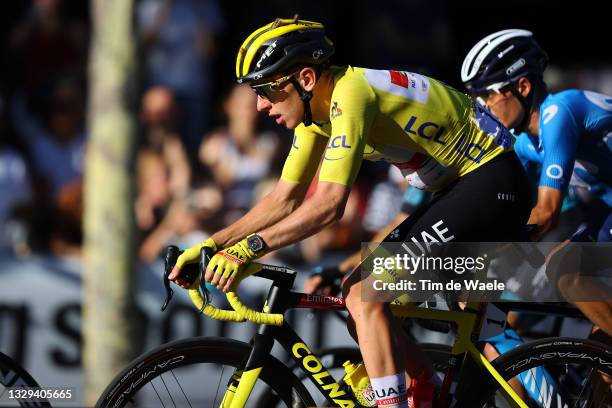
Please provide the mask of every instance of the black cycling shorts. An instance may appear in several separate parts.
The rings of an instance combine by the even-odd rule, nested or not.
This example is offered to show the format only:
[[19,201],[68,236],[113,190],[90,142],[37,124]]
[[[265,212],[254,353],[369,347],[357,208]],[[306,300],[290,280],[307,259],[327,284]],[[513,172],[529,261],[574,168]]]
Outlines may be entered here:
[[[450,257],[454,259],[477,256],[481,251],[481,246],[474,243],[485,242],[509,242],[524,241],[526,226],[532,207],[532,191],[526,173],[514,152],[508,152],[499,156],[475,170],[461,177],[434,195],[430,201],[419,208],[384,239],[386,243],[401,243],[401,253],[410,252],[409,256]],[[373,262],[382,256],[395,256],[387,252],[397,249],[383,245],[368,255],[354,272],[361,271],[357,274],[350,274],[345,283],[347,288],[358,280],[373,279],[382,279],[390,281],[421,279],[443,282],[456,275],[444,270],[428,269],[402,274],[397,271],[391,271],[381,275],[373,274]],[[402,295],[401,291],[372,291],[365,295],[377,300],[400,302],[397,297]],[[450,243],[446,245],[421,245],[419,250],[419,243],[434,243]],[[423,301],[414,296],[409,301]]]
[[461,177],[433,196],[431,200],[418,209],[385,238],[384,242],[408,242],[413,237],[419,242],[427,241],[430,236],[441,242],[505,242],[525,240],[525,229],[533,204],[530,182],[519,160],[514,152],[508,152],[497,157],[475,170]]

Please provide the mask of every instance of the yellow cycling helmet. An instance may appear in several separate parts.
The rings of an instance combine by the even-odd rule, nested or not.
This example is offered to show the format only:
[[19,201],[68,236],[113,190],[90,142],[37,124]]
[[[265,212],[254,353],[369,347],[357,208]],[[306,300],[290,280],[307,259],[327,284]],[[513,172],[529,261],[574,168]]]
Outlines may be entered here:
[[[258,29],[246,38],[239,50],[236,61],[236,74],[238,83],[247,83],[253,85],[269,82],[279,76],[289,75],[306,66],[319,66],[328,62],[334,51],[333,43],[326,37],[323,24],[304,20],[299,20],[297,16],[293,19],[278,19]],[[303,122],[306,127],[312,124],[312,115],[309,101],[312,97],[312,93],[305,90],[294,76],[291,76],[290,81],[297,91],[304,106],[304,113]]]
[[236,76],[239,83],[265,82],[277,76],[289,74],[304,66],[317,66],[327,62],[334,52],[333,44],[325,35],[325,30],[323,24],[294,18],[295,19],[278,19],[256,30],[246,38],[239,50],[236,61]]

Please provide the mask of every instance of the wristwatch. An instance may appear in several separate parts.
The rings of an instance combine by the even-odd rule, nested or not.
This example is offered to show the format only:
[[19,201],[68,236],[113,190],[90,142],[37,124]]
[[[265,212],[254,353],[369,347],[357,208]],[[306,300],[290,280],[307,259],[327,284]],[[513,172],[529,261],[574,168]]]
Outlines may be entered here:
[[247,244],[250,250],[257,254],[261,252],[265,249],[267,248],[267,246],[263,239],[260,235],[256,234],[252,234],[246,238],[247,240]]

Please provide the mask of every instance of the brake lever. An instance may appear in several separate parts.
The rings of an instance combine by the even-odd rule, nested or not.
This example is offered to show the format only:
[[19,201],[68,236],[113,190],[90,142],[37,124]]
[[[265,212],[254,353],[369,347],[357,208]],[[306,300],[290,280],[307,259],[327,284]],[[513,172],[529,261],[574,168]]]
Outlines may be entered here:
[[206,282],[204,278],[205,271],[207,266],[215,252],[210,248],[203,246],[200,251],[199,274],[199,284],[200,290],[203,295],[203,304],[200,310],[202,314],[206,306],[210,303],[211,297],[210,293],[206,286]]
[[164,287],[166,294],[165,300],[161,308],[162,313],[166,309],[170,302],[173,296],[174,291],[171,287],[168,277],[172,270],[175,264],[177,259],[181,252],[178,247],[172,245],[167,247],[164,259],[164,274],[162,279]]
[[[168,277],[172,270],[178,258],[184,251],[180,251],[178,247],[172,245],[167,247],[164,262],[165,262],[164,269],[163,282],[166,293],[166,298],[164,303],[161,308],[162,313],[167,308],[173,296],[173,290],[171,287]],[[193,263],[184,265],[180,272],[180,278],[192,284],[198,276],[198,264]]]

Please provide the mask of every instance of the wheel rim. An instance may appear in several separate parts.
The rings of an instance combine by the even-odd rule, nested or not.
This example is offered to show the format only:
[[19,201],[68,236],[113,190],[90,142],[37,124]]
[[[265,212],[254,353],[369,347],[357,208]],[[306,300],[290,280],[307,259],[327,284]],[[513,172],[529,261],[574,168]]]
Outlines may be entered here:
[[[612,407],[612,378],[596,367],[581,364],[562,362],[553,362],[546,364],[535,365],[515,373],[516,374],[509,382],[530,408],[542,407],[555,408],[595,408]],[[510,406],[498,390],[497,393],[486,402],[485,407],[505,408]]]

